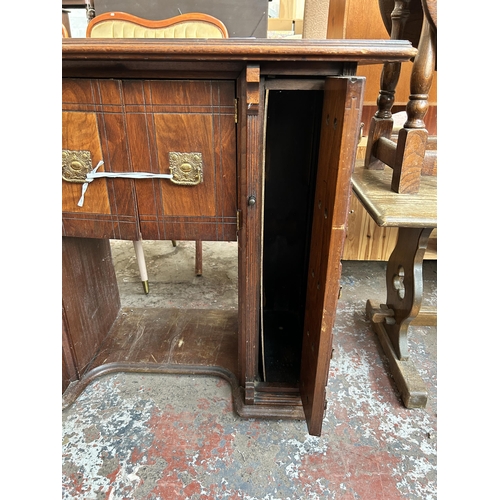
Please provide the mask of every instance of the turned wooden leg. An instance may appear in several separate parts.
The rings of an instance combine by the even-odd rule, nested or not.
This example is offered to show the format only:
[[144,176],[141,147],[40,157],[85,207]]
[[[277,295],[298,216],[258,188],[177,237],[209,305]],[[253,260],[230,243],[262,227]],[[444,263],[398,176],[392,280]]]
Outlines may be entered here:
[[[408,350],[408,327],[419,314],[421,306],[423,290],[422,264],[429,236],[433,228],[400,228],[396,246],[388,261],[386,275],[387,296],[386,303],[381,305],[370,299],[367,303],[367,314],[388,358],[391,371],[406,407],[410,408],[425,407],[427,402],[427,390],[419,374],[410,358]],[[435,317],[426,310],[426,316]]]
[[197,276],[201,276],[202,274],[202,241],[200,240],[196,240],[195,245],[196,243],[195,258],[195,271]]
[[143,249],[142,240],[133,241],[134,249],[135,249],[136,257],[139,269],[142,283],[145,294],[149,294],[149,285],[147,269],[144,253]]

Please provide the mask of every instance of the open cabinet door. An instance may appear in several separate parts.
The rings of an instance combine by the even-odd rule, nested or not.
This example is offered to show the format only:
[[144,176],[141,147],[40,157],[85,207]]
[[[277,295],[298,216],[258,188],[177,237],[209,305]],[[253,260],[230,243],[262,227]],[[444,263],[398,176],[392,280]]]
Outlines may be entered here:
[[300,391],[309,433],[317,436],[321,435],[322,422],[326,405],[325,395],[332,349],[332,333],[340,288],[341,260],[346,230],[347,214],[351,189],[350,183],[359,131],[364,85],[364,78],[356,77],[328,77],[325,83],[321,133],[308,274],[306,307],[301,360]]

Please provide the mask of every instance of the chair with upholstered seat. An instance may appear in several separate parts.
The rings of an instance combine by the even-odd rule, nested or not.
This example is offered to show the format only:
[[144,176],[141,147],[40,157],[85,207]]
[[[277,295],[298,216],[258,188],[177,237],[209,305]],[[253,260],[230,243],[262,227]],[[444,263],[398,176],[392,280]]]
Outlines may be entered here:
[[[97,16],[90,21],[87,27],[86,36],[90,38],[191,38],[195,39],[220,38],[228,38],[229,34],[227,28],[218,18],[202,13],[188,13],[166,19],[153,21],[145,19],[123,12],[106,12]],[[145,292],[149,294],[149,289],[147,272],[141,240],[133,242]],[[197,276],[202,276],[202,240],[196,240],[195,263],[195,271]],[[171,241],[174,246],[177,242]]]
[[229,38],[228,30],[221,21],[209,15],[200,13],[188,13],[166,19],[154,21],[145,19],[123,12],[107,12],[96,16],[87,26],[87,37],[98,38],[221,38]]

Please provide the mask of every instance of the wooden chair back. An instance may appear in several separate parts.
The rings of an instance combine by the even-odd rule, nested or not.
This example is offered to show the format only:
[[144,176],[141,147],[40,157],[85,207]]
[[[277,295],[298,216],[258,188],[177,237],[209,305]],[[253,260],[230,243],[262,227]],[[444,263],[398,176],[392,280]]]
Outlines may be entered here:
[[[378,110],[372,119],[368,136],[365,163],[367,169],[382,170],[387,165],[393,169],[391,190],[398,193],[415,193],[419,191],[421,175],[437,175],[437,146],[435,137],[430,138],[424,121],[428,106],[428,96],[436,64],[437,34],[437,0],[379,0],[382,16],[387,18],[387,5],[393,3],[394,7],[390,15],[391,39],[414,39],[415,25],[420,22],[421,27],[420,36],[415,39],[418,45],[418,53],[414,61],[411,75],[409,100],[406,109],[407,119],[397,136],[393,134],[393,120],[391,112],[400,71],[401,63],[384,63],[381,79],[381,87],[377,101]],[[405,27],[410,26],[410,33],[406,34]],[[390,23],[384,18],[387,27]]]
[[63,23],[62,26],[62,38],[69,38],[70,36],[68,31],[65,25]]
[[166,19],[154,21],[145,19],[123,12],[107,12],[97,16],[91,20],[87,27],[86,36],[94,38],[198,38],[202,39],[211,38],[229,38],[227,27],[218,19],[210,15],[199,13],[188,13]]

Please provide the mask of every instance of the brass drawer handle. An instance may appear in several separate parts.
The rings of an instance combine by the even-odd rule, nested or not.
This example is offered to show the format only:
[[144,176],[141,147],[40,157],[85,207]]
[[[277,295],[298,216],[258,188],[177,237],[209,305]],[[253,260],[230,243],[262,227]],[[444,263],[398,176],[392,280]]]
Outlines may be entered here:
[[67,150],[62,149],[62,177],[64,181],[75,183],[84,183],[87,175],[93,169],[92,165],[91,152],[86,150],[79,151]]
[[178,185],[192,186],[197,185],[203,182],[203,163],[202,154],[198,152],[183,153],[179,152],[169,152],[169,162],[170,174],[163,174],[147,172],[96,172],[97,168],[92,168],[92,160],[90,151],[84,151],[62,150],[62,177],[65,181],[82,184],[91,182],[95,179],[102,178],[156,179],[161,178],[169,179],[174,183]]
[[179,152],[169,152],[169,165],[172,176],[172,182],[179,185],[196,185],[203,182],[203,163],[202,154],[198,152],[183,153]]
[[199,184],[203,182],[203,167],[202,154],[197,152],[189,153],[169,152],[170,174],[163,174],[147,172],[96,172],[104,163],[101,159],[94,169],[92,166],[91,151],[82,151],[62,150],[62,178],[68,182],[77,183],[82,183],[82,194],[77,206],[83,207],[85,193],[89,184],[98,178],[159,179],[169,179],[174,183],[179,185],[192,186]]

